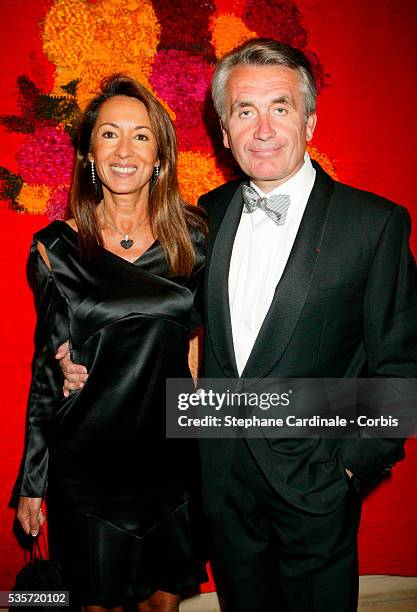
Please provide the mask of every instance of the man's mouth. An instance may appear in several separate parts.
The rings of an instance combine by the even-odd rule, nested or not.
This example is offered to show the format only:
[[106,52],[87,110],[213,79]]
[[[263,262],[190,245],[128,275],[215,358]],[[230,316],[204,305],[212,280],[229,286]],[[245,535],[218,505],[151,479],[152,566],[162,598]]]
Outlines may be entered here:
[[250,151],[252,155],[260,157],[270,157],[276,155],[282,148],[282,146],[273,146],[275,147],[263,148],[251,148]]

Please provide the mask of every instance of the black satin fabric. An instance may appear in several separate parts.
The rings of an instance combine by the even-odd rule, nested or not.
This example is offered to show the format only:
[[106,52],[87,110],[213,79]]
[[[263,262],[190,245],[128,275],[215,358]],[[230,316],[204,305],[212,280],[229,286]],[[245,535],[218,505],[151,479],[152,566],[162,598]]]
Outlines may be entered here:
[[[198,477],[199,473],[198,452],[194,441],[165,439],[165,381],[167,377],[190,377],[187,358],[189,332],[200,321],[195,306],[203,274],[205,240],[194,232],[192,236],[198,255],[191,278],[174,278],[170,274],[158,240],[133,264],[103,249],[93,264],[79,258],[76,232],[64,222],[56,221],[34,236],[29,263],[38,305],[38,323],[33,377],[29,401],[26,452],[14,493],[35,497],[47,495],[52,546],[56,557],[63,563],[73,596],[83,603],[111,606],[131,600],[141,601],[157,589],[178,592],[199,583],[202,577],[201,522]],[[70,337],[73,361],[86,365],[90,375],[83,389],[63,399],[61,370],[53,356],[58,344]],[[49,272],[36,247],[38,240],[46,247],[51,266]]]

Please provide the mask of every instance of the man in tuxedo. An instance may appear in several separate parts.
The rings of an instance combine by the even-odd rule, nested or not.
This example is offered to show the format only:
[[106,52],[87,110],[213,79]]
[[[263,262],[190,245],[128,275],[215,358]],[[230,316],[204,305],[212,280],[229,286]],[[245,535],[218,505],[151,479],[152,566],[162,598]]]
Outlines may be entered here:
[[[317,163],[311,161],[305,149],[316,128],[316,88],[309,62],[301,52],[271,39],[253,39],[225,56],[216,67],[212,91],[225,143],[249,180],[230,182],[201,197],[199,202],[208,212],[209,224],[205,290],[206,315],[203,377],[208,378],[314,378],[415,377],[417,370],[417,291],[416,268],[408,244],[411,223],[405,209],[373,194],[360,191],[332,180]],[[333,438],[201,440],[203,496],[210,526],[216,584],[227,612],[350,612],[357,609],[357,536],[360,514],[359,482],[388,470],[404,456],[402,440],[359,437],[341,440]]]
[[[228,183],[201,197],[199,202],[209,213],[209,231],[205,296],[207,315],[204,354],[204,378],[298,378],[415,377],[417,370],[417,294],[416,267],[408,246],[410,226],[407,211],[389,201],[333,181],[304,151],[316,128],[316,90],[309,62],[301,52],[270,39],[251,40],[222,58],[216,69],[212,87],[213,99],[219,115],[224,142],[250,181]],[[332,612],[353,611],[357,605],[357,534],[360,512],[357,482],[388,469],[403,456],[402,440],[376,438],[276,440],[257,438],[244,440],[201,440],[205,508],[212,522],[213,562],[220,594],[224,594],[225,608],[234,612],[271,612],[277,610]]]

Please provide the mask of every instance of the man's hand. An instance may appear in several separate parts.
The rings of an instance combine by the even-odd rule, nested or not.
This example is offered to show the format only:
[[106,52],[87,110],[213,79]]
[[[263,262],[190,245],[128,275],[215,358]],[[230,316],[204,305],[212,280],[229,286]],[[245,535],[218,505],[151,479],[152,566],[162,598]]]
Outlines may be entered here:
[[60,364],[63,372],[64,378],[63,393],[65,397],[69,396],[71,390],[77,390],[82,389],[88,377],[87,369],[83,365],[75,364],[71,361],[69,353],[69,342],[67,341],[61,345],[60,345],[55,356],[56,359],[60,360]]
[[17,512],[17,518],[26,534],[31,534],[34,538],[38,535],[40,528],[44,522],[44,518],[41,507],[42,498],[34,498],[21,496],[19,502]]

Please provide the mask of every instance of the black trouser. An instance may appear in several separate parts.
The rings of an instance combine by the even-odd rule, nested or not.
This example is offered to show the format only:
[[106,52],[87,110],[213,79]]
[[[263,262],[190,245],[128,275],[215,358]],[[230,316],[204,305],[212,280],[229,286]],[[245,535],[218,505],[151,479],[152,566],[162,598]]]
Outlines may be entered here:
[[244,441],[239,441],[234,461],[226,499],[212,528],[213,569],[223,609],[229,612],[350,612],[357,610],[358,584],[357,535],[361,506],[359,497],[352,487],[336,509],[325,515],[316,515],[304,512],[292,506],[277,493],[263,476]]

